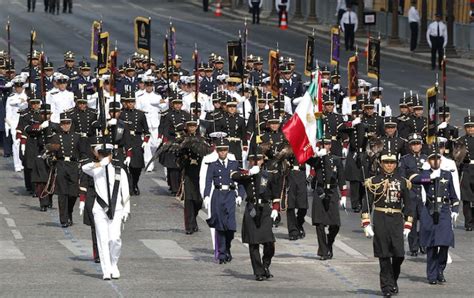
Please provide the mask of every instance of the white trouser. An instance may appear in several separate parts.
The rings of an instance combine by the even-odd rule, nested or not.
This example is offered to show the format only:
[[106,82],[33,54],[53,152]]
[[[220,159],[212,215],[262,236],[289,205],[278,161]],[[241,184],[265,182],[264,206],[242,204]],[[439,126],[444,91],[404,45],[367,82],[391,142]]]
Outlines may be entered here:
[[117,264],[120,256],[122,243],[121,242],[121,229],[123,209],[116,209],[113,220],[110,220],[103,209],[96,201],[93,208],[94,219],[97,238],[97,243],[101,267],[104,276],[109,278],[113,274],[115,275],[119,273]]
[[[151,159],[152,159],[153,155],[156,150],[158,146],[158,128],[156,127],[151,127],[150,130],[150,138],[147,146],[145,146],[144,151],[144,158],[145,164],[146,166]],[[154,167],[154,163],[153,163],[148,167],[147,171],[153,171]]]
[[22,162],[20,158],[20,141],[19,139],[15,139],[13,142],[12,147],[13,158],[14,166],[15,171],[21,171],[23,168]]

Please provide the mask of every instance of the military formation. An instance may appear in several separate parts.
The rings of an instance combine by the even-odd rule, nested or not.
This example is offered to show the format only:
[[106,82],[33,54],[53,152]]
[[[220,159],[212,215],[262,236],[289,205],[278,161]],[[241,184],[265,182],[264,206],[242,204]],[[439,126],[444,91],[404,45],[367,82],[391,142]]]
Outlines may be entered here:
[[[164,171],[170,194],[184,202],[184,230],[188,236],[199,231],[197,216],[202,207],[208,210],[207,224],[210,228],[217,264],[232,263],[232,240],[237,229],[236,206],[245,205],[242,227],[242,241],[247,244],[256,281],[271,279],[270,264],[275,251],[273,228],[280,224],[281,213],[285,213],[289,241],[297,241],[306,237],[305,216],[310,213],[316,232],[320,260],[333,259],[333,246],[341,225],[339,213],[348,209],[360,214],[362,227],[367,237],[373,238],[374,256],[380,259],[380,285],[384,297],[399,293],[397,281],[405,255],[404,240],[408,239],[410,255],[427,254],[427,279],[430,284],[445,283],[444,270],[448,261],[448,247],[454,247],[453,227],[462,206],[466,231],[472,231],[474,224],[474,116],[466,115],[462,129],[451,125],[449,106],[440,105],[436,142],[427,142],[428,130],[427,107],[419,95],[407,89],[400,98],[399,115],[395,116],[394,109],[383,103],[383,89],[359,78],[357,99],[350,100],[337,69],[324,65],[315,70],[321,75],[323,129],[313,156],[303,163],[299,162],[283,131],[309,85],[299,73],[292,57],[279,57],[279,89],[276,96],[263,65],[264,58],[250,54],[245,57],[243,80],[237,80],[226,73],[227,58],[213,53],[193,70],[183,69],[181,55],[170,56],[162,63],[136,53],[126,58],[124,64],[99,76],[87,60],[78,61],[72,51],[64,52],[64,66],[57,67],[42,58],[42,53],[33,49],[27,57],[29,65],[17,72],[12,59],[3,51],[0,58],[0,89],[5,110],[6,143],[4,155],[13,157],[13,171],[23,172],[26,190],[39,200],[40,212],[53,207],[56,195],[61,227],[66,228],[74,224],[73,213],[78,197],[80,214],[84,216],[84,223],[91,226],[94,261],[101,264],[104,280],[120,278],[118,264],[121,226],[129,217],[131,196],[139,196],[141,172]],[[307,196],[312,191],[311,211]]]

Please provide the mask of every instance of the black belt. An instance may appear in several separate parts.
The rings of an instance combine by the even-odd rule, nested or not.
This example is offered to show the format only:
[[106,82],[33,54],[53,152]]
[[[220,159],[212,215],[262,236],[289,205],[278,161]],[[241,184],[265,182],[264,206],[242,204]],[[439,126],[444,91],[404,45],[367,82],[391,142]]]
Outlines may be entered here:
[[76,158],[66,157],[59,157],[58,160],[68,162],[77,162],[78,160]]

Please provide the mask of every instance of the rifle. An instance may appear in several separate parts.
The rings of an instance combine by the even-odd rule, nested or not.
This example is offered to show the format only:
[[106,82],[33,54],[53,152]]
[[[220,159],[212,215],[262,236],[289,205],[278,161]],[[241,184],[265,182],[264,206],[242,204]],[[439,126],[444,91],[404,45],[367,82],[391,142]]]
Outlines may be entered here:
[[9,17],[8,17],[6,29],[7,33],[7,60],[8,58],[7,65],[7,72],[9,76],[11,69],[11,42],[10,37],[11,29]]
[[36,32],[33,30],[31,30],[30,37],[30,52],[29,67],[28,90],[32,91],[31,90],[32,76],[32,71],[33,65],[32,67],[33,51],[33,44],[36,37]]
[[[434,203],[433,222],[436,226],[439,222],[439,215],[440,217],[439,208],[439,203],[443,204],[441,203],[443,202],[438,202],[439,184],[439,178],[435,178],[434,181]],[[435,93],[436,98],[435,103],[434,123],[434,127],[437,128],[438,127],[437,110],[437,95],[439,91],[438,74],[436,74],[435,90],[436,94]],[[435,134],[434,151],[435,149],[435,160],[438,160],[439,148],[438,140]],[[439,158],[438,170],[439,169],[441,161],[441,155]]]
[[195,91],[194,89],[195,95],[195,108],[194,113],[197,119],[198,113],[198,106],[199,86],[199,80],[198,61],[198,55],[197,44],[195,44],[194,55],[193,53],[194,63],[194,67],[195,87]]

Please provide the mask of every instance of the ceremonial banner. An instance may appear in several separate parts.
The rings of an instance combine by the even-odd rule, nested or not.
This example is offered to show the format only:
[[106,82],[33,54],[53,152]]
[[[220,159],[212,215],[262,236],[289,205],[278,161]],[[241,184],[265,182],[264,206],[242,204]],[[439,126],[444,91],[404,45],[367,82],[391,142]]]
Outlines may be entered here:
[[428,113],[427,117],[428,121],[428,125],[426,141],[427,144],[432,144],[436,142],[437,132],[437,116],[438,118],[437,109],[438,111],[437,102],[437,97],[438,89],[437,87],[433,87],[428,89],[426,94],[428,109],[427,108]]
[[371,37],[369,40],[368,48],[367,65],[367,72],[369,77],[377,79],[379,77],[380,73],[380,40],[376,38]]
[[110,53],[109,65],[111,74],[110,79],[110,95],[113,97],[115,94],[117,90],[116,86],[115,75],[117,71],[117,61],[118,51],[115,50]]
[[313,157],[316,149],[318,130],[317,122],[322,119],[320,115],[318,98],[321,98],[321,79],[320,72],[318,71],[312,81],[307,90],[295,110],[295,112],[288,122],[283,126],[282,131],[291,146],[296,158],[300,164],[305,163],[309,158]]
[[176,31],[174,27],[170,22],[169,37],[169,48],[170,46],[169,53],[172,58],[173,64],[174,66],[174,62],[176,54]]
[[314,51],[315,41],[313,36],[308,36],[306,41],[305,56],[305,67],[304,74],[309,77],[314,69]]
[[227,48],[229,76],[230,80],[237,83],[241,82],[243,76],[244,70],[243,57],[242,48],[242,44],[240,40],[236,41],[227,41]]
[[270,79],[272,94],[275,97],[277,97],[279,93],[280,84],[279,79],[280,81],[279,68],[279,55],[278,51],[271,50],[269,53],[269,63]]
[[97,60],[98,44],[99,36],[101,28],[101,22],[97,21],[94,21],[92,24],[91,37],[91,43],[90,54],[90,58],[94,60]]
[[338,26],[336,26],[331,28],[331,51],[330,64],[332,65],[336,65],[339,63],[340,49],[340,30]]
[[149,18],[141,17],[136,17],[134,21],[134,33],[135,47],[137,52],[148,56],[150,55],[151,43],[151,21]]
[[107,32],[102,32],[104,33],[100,33],[100,37],[98,43],[98,48],[99,50],[97,54],[98,64],[98,71],[99,75],[105,74],[108,70],[109,66],[109,33]]
[[355,101],[357,96],[358,90],[358,57],[359,56],[355,55],[351,57],[350,57],[348,61],[348,94],[349,98],[351,101]]

